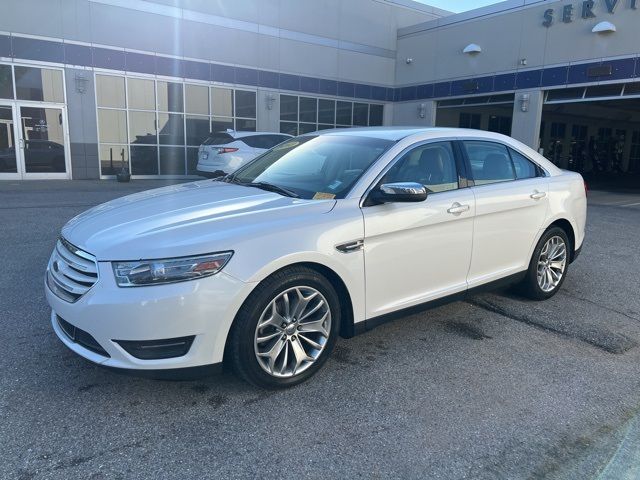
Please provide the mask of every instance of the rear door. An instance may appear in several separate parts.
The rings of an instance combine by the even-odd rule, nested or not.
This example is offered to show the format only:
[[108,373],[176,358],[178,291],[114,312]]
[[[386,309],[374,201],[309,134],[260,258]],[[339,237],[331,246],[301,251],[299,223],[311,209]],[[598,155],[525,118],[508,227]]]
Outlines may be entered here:
[[544,223],[548,209],[548,182],[541,168],[521,153],[501,143],[481,140],[466,140],[461,142],[470,174],[474,184],[471,188],[475,197],[476,209],[472,258],[468,278],[469,288],[525,270],[528,266],[531,247]]
[[437,298],[466,290],[466,278],[471,259],[474,206],[474,196],[459,173],[462,163],[457,164],[453,141],[439,141],[414,146],[401,155],[377,183],[416,182],[425,185],[429,192],[426,201],[415,203],[390,203],[379,205],[366,206],[366,201],[362,209],[365,225],[365,264],[367,317],[371,318]]

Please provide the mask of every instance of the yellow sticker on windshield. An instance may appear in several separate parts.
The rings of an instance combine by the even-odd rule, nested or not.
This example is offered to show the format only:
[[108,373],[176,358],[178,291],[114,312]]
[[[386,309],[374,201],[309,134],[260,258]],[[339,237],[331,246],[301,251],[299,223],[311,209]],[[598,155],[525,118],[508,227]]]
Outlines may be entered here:
[[328,193],[322,192],[317,192],[313,197],[313,199],[321,200],[328,199],[333,199],[335,198],[335,194]]

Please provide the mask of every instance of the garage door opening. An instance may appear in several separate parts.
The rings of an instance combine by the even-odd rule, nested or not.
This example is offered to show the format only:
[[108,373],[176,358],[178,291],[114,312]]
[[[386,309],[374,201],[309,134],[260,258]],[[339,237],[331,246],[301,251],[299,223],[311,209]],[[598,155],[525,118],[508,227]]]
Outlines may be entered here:
[[548,92],[543,109],[540,136],[540,148],[546,157],[561,168],[577,171],[585,176],[593,187],[601,187],[621,189],[640,189],[640,98],[612,99],[591,99],[589,95],[603,95],[603,87],[609,93],[623,92],[622,85],[605,85],[596,87],[572,88]]

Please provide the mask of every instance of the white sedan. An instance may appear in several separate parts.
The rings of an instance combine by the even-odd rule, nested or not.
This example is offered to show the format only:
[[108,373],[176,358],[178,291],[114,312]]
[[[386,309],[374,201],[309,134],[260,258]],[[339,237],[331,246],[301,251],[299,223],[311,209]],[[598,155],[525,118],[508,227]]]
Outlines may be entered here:
[[103,366],[147,372],[206,370],[227,360],[244,379],[263,387],[287,387],[309,379],[329,357],[338,337],[352,336],[407,311],[457,299],[477,289],[510,282],[518,283],[523,293],[540,301],[557,293],[582,246],[585,233],[586,195],[581,175],[559,169],[529,147],[499,134],[464,129],[366,128],[308,134],[288,140],[225,178],[171,186],[123,197],[88,210],[65,225],[48,265],[45,281],[53,328],[63,343],[80,355]]

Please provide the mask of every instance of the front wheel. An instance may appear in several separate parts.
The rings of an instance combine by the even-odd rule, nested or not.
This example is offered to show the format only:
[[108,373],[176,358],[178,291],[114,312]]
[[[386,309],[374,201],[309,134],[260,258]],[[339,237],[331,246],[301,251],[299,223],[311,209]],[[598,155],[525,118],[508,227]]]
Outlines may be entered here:
[[537,300],[545,300],[555,295],[562,285],[566,277],[569,261],[570,243],[564,230],[558,227],[552,227],[543,234],[534,250],[526,276],[521,285],[521,292],[528,297]]
[[316,271],[305,267],[293,267],[277,272],[263,281],[249,297],[239,311],[230,334],[229,354],[235,369],[244,379],[255,385],[266,388],[282,388],[292,386],[307,380],[324,364],[333,349],[339,332],[340,314],[339,298],[330,282]]

